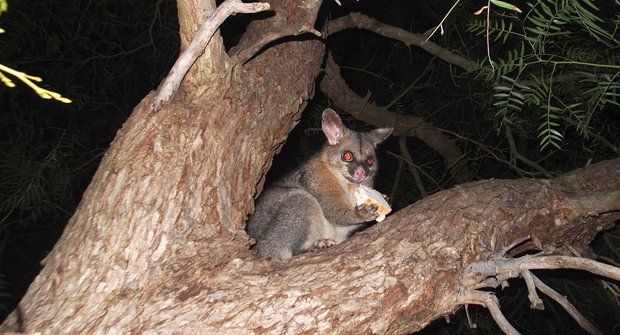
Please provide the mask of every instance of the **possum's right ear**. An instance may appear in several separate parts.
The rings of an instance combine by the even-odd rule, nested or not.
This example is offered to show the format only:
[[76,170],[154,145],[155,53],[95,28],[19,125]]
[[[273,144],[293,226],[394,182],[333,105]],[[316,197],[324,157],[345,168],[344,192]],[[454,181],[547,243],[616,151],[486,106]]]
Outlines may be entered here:
[[323,111],[322,116],[322,129],[326,136],[330,145],[334,145],[338,143],[342,137],[347,128],[345,127],[340,118],[334,110],[328,108]]

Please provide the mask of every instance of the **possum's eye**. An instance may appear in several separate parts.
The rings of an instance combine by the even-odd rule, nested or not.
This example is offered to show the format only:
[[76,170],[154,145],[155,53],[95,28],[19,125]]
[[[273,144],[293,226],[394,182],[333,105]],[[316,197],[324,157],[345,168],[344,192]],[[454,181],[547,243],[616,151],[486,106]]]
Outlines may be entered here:
[[374,163],[374,159],[369,157],[368,159],[367,157],[366,163],[368,166],[372,166]]
[[353,160],[353,154],[348,150],[344,150],[346,151],[343,151],[341,158],[344,161],[349,162]]

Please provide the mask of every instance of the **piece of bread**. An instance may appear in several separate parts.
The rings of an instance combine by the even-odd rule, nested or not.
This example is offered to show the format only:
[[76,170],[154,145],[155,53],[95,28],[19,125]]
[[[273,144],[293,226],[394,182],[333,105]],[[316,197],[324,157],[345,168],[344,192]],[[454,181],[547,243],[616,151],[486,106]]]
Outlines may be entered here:
[[379,215],[376,219],[377,222],[380,222],[384,220],[387,214],[391,212],[391,208],[387,202],[383,197],[381,193],[371,188],[367,187],[363,185],[360,185],[355,192],[354,195],[356,199],[356,203],[358,206],[364,204],[373,204],[377,206],[377,212]]

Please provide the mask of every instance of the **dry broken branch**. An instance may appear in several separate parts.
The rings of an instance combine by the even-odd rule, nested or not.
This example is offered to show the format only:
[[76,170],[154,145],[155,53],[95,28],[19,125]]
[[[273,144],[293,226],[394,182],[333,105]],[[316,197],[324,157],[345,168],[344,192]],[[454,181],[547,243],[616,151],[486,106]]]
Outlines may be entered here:
[[347,112],[357,119],[377,127],[393,127],[395,135],[415,136],[426,143],[443,157],[450,172],[456,183],[462,183],[473,179],[473,174],[469,169],[458,146],[451,140],[421,118],[393,113],[383,107],[379,107],[363,98],[350,89],[340,73],[340,69],[333,59],[330,53],[326,59],[325,74],[320,84],[321,90],[328,95],[335,105]]
[[536,291],[536,288],[533,276],[529,270],[523,270],[522,274],[528,290],[528,298],[531,304],[531,308],[534,309],[543,310],[544,308],[543,302],[538,295]]
[[495,295],[489,292],[485,292],[473,290],[466,290],[461,293],[458,301],[460,305],[465,305],[474,304],[483,306],[488,309],[493,318],[504,333],[510,335],[516,335],[520,334],[507,320],[501,311],[498,299]]
[[178,89],[184,77],[199,56],[203,54],[205,48],[213,35],[226,18],[237,13],[254,13],[268,10],[271,6],[267,3],[244,3],[239,0],[227,0],[217,8],[212,15],[203,22],[188,47],[179,56],[169,73],[161,84],[153,101],[153,107],[155,112],[160,110],[166,103],[170,101]]

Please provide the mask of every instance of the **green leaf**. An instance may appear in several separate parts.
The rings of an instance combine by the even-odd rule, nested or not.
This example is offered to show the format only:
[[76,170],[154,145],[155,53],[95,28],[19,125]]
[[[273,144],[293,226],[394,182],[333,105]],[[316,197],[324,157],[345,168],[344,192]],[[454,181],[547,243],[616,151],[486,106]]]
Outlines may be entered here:
[[520,13],[521,11],[519,8],[514,5],[503,1],[497,0],[490,0],[493,4],[499,7],[510,10],[515,11]]

